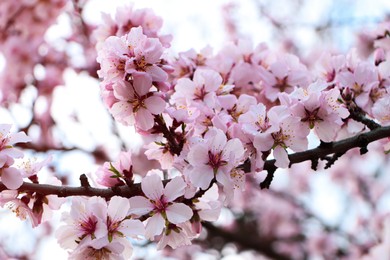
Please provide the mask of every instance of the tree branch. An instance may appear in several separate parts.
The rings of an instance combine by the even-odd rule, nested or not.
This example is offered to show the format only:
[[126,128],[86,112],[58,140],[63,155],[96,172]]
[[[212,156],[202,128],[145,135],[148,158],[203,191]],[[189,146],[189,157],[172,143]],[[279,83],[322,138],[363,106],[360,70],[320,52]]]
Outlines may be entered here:
[[[365,147],[370,143],[383,138],[390,137],[390,126],[376,128],[369,132],[363,133],[356,136],[339,141],[330,143],[322,144],[319,147],[305,151],[292,154],[289,155],[290,165],[301,162],[325,158],[328,154],[340,153],[345,152],[351,149],[359,147]],[[45,184],[39,184],[24,182],[22,186],[18,190],[23,192],[24,191],[36,192],[42,195],[56,195],[60,197],[77,196],[99,196],[108,199],[114,196],[131,197],[142,193],[140,184],[134,184],[130,187],[126,186],[107,188],[79,187],[57,186]],[[271,173],[276,168],[274,159],[272,160],[267,160],[264,165],[264,169]],[[0,181],[0,191],[7,190],[6,186]],[[262,185],[266,188],[269,187],[268,182],[267,185]],[[265,179],[270,182],[270,177]],[[245,164],[241,167],[247,168]],[[248,159],[244,164],[249,163]]]
[[[114,196],[131,197],[142,194],[141,186],[139,184],[135,184],[131,187],[126,186],[107,188],[81,187],[58,186],[46,184],[41,184],[24,182],[21,187],[18,188],[18,191],[23,192],[28,191],[32,192],[36,192],[42,195],[57,195],[58,197],[81,196],[99,196],[108,199]],[[0,191],[7,190],[9,189],[0,181]]]
[[[316,148],[305,151],[292,154],[288,155],[290,161],[290,165],[298,163],[305,161],[313,160],[322,159],[331,154],[343,154],[349,150],[355,148],[366,148],[368,144],[377,140],[385,138],[390,136],[390,125],[385,127],[378,127],[371,131],[367,132],[342,140],[330,143],[322,144]],[[275,159],[265,161],[264,168],[269,174],[275,167]],[[270,183],[267,182],[267,186],[261,183],[261,188],[268,188]],[[269,177],[265,179],[269,182]]]

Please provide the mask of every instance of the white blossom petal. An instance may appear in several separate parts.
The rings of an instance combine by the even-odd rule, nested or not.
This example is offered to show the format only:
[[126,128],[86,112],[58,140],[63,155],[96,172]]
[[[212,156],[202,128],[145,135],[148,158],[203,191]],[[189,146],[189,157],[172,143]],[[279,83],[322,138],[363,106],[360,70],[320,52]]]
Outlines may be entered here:
[[170,222],[174,224],[177,224],[182,223],[188,220],[192,217],[193,213],[192,209],[188,206],[182,203],[175,203],[171,205],[166,209],[166,211],[167,217]]

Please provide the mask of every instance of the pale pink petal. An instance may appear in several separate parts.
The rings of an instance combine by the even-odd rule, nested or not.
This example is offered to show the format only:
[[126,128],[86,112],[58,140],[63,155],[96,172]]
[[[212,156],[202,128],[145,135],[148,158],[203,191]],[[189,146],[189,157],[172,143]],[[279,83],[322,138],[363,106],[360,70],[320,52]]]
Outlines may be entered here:
[[221,203],[217,201],[211,201],[208,203],[212,206],[208,209],[203,209],[198,212],[200,218],[205,221],[215,221],[219,218],[221,210]]
[[146,109],[142,108],[140,108],[135,115],[135,119],[137,127],[138,127],[141,129],[146,131],[152,128],[154,124],[154,118],[150,111]]
[[213,169],[209,166],[207,165],[203,165],[205,166],[201,166],[195,167],[189,171],[189,178],[191,182],[194,186],[199,187],[204,190],[207,189],[211,181],[214,177],[214,173]]
[[141,45],[147,38],[148,37],[143,34],[143,30],[141,26],[137,26],[139,27],[135,27],[131,28],[130,32],[127,36],[127,43],[133,48]]
[[129,200],[126,198],[121,197],[117,196],[113,196],[115,197],[112,197],[108,205],[108,208],[107,213],[113,222],[122,221],[127,215],[130,207]]
[[204,144],[197,144],[191,148],[187,156],[187,160],[191,165],[196,166],[202,166],[208,163],[209,159],[208,152],[208,147]]
[[16,189],[20,187],[23,183],[23,179],[20,172],[15,168],[11,167],[3,169],[2,168],[1,175],[1,179],[4,185],[9,189]]
[[5,164],[7,162],[8,158],[6,155],[2,154],[0,154],[0,168],[2,168]]
[[143,53],[145,56],[145,61],[150,64],[152,64],[158,62],[161,57],[161,56],[163,53],[163,49],[161,44],[159,40],[154,38],[149,38],[144,42],[143,49]]
[[134,98],[134,90],[132,86],[126,82],[120,81],[116,81],[114,85],[113,83],[113,93],[116,98],[120,100],[124,100],[126,101]]
[[272,133],[259,133],[254,137],[254,141],[253,144],[256,149],[260,151],[267,151],[272,148],[272,147],[274,144],[274,140],[271,134]]
[[115,103],[111,108],[110,111],[114,117],[116,119],[122,123],[126,125],[134,125],[135,121],[133,113],[133,108],[129,103],[125,101]]
[[163,230],[165,225],[165,221],[163,217],[162,217],[160,213],[158,213],[149,218],[146,226],[145,237],[148,239],[153,239],[155,235],[160,235]]
[[63,248],[69,249],[73,249],[77,247],[78,244],[75,241],[75,234],[74,229],[72,226],[66,225],[64,226],[60,226],[55,232],[55,236],[59,245]]
[[164,196],[167,202],[171,202],[175,200],[177,198],[183,195],[184,195],[187,185],[183,179],[183,178],[178,176],[174,178],[167,184],[166,185],[164,189]]
[[151,113],[156,115],[161,113],[164,111],[166,104],[166,102],[160,97],[154,95],[144,100],[144,103],[147,108]]
[[210,140],[210,150],[214,155],[222,151],[226,144],[227,140],[226,134],[223,131],[219,129],[215,129],[216,133],[214,137]]
[[0,124],[0,136],[6,136],[9,132],[12,126],[11,124]]
[[288,155],[285,149],[280,146],[278,146],[274,149],[273,153],[275,160],[276,160],[275,165],[280,168],[287,168],[289,165],[289,160]]
[[159,67],[155,65],[151,66],[148,66],[145,70],[152,78],[153,81],[157,81],[162,82],[167,80],[168,79],[168,75],[167,74],[164,70]]
[[120,223],[120,233],[121,231],[124,235],[134,237],[140,235],[144,235],[145,233],[145,228],[141,221],[137,220],[129,219],[127,219]]
[[286,76],[288,75],[288,69],[287,65],[281,62],[275,62],[270,65],[270,69],[275,76],[276,77],[280,79],[282,79]]
[[133,76],[134,80],[133,85],[135,90],[139,96],[143,96],[143,95],[147,94],[152,86],[152,80],[148,75],[144,74],[136,74],[134,75]]
[[336,134],[340,127],[338,124],[331,122],[327,121],[317,122],[314,129],[319,139],[325,142],[330,142],[334,141]]
[[142,190],[144,193],[149,199],[156,200],[160,199],[163,194],[163,186],[161,178],[156,174],[145,176],[141,184]]
[[244,148],[242,143],[239,139],[235,138],[228,141],[224,149],[222,154],[222,158],[229,160],[232,153],[234,156],[234,160],[239,160],[243,157],[244,153]]
[[18,149],[11,147],[13,148],[7,148],[2,151],[3,154],[13,158],[20,158],[24,156],[23,152]]
[[19,132],[14,134],[13,134],[9,137],[8,142],[9,145],[13,145],[14,143],[18,143],[23,142],[21,143],[30,142],[32,140],[31,138],[27,136],[24,132]]
[[105,200],[101,197],[100,197],[94,196],[96,197],[90,197],[87,201],[87,202],[84,200],[79,201],[84,204],[82,205],[83,209],[85,206],[87,214],[92,214],[89,212],[93,212],[93,216],[94,216],[98,218],[103,221],[107,220],[106,219],[107,213],[107,204]]
[[184,222],[188,220],[192,217],[193,213],[192,209],[188,206],[182,203],[174,203],[166,209],[166,211],[167,217],[170,222],[174,224],[178,224]]
[[154,208],[154,206],[149,200],[142,196],[134,196],[129,199],[130,205],[129,213],[131,214],[142,215],[146,214],[153,210]]
[[225,189],[225,187],[229,188],[233,188],[233,184],[231,178],[229,176],[230,172],[228,173],[226,173],[222,171],[218,171],[218,173],[216,175],[216,180],[224,186]]

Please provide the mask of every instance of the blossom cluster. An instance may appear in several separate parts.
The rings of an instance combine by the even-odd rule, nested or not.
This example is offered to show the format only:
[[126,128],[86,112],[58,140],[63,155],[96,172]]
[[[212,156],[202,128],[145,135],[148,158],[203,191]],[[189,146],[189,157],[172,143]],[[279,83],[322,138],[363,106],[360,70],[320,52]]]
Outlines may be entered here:
[[[167,52],[171,37],[159,34],[163,21],[150,10],[135,10],[130,6],[119,10],[115,17],[103,16],[105,23],[94,30],[101,93],[104,104],[117,122],[126,126],[131,126],[149,142],[144,147],[147,160],[157,160],[160,167],[142,173],[135,170],[132,150],[123,151],[115,162],[106,162],[90,176],[97,186],[113,192],[118,196],[73,197],[70,211],[63,214],[64,225],[57,229],[56,236],[61,247],[68,250],[70,259],[128,259],[132,254],[132,246],[128,238],[156,241],[158,250],[169,246],[174,249],[184,245],[190,245],[192,240],[200,236],[203,221],[215,221],[219,218],[222,207],[234,204],[234,197],[242,196],[248,183],[247,178],[265,170],[265,162],[274,159],[276,168],[287,168],[291,166],[290,153],[308,150],[309,136],[315,136],[324,145],[367,131],[375,126],[390,126],[390,42],[382,40],[388,36],[388,28],[378,31],[375,40],[375,61],[369,61],[359,58],[354,51],[346,55],[323,54],[312,71],[296,55],[273,51],[262,43],[254,48],[249,41],[240,40],[228,44],[215,55],[210,47],[198,52],[191,50],[172,56]],[[34,227],[45,221],[52,210],[57,210],[64,201],[55,196],[22,190],[23,180],[35,184],[42,183],[37,174],[51,159],[38,162],[25,159],[18,164],[16,160],[24,156],[14,145],[32,140],[23,133],[10,134],[11,125],[0,124],[0,180],[8,190],[0,192],[0,205],[9,207],[21,218],[29,217]],[[46,30],[48,23],[34,30],[40,38]],[[31,6],[16,10],[14,6],[8,6],[17,15],[24,12],[24,8],[37,9]],[[46,183],[61,185],[60,181],[54,177]],[[7,43],[0,38],[0,46],[13,45],[10,39]],[[18,32],[33,38],[25,27]],[[62,9],[64,3],[59,0],[54,10]],[[91,187],[87,180],[81,184],[88,191]],[[126,187],[132,192],[120,195]],[[279,220],[263,217],[270,222]],[[21,74],[32,73],[30,68]],[[11,27],[19,28],[18,22]],[[5,56],[16,53],[5,52]]]

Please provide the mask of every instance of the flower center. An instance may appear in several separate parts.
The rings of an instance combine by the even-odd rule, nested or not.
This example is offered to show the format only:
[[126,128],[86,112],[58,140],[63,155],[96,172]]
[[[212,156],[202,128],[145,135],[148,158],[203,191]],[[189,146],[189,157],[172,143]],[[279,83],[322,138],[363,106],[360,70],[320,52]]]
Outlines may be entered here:
[[220,153],[213,154],[210,150],[208,153],[209,160],[207,164],[215,170],[219,169],[218,168],[223,166],[227,164],[227,161],[222,160],[222,151],[218,152]]
[[155,210],[160,213],[165,211],[165,210],[168,205],[168,204],[165,200],[164,196],[163,195],[157,200],[152,202],[154,205]]
[[80,222],[79,226],[84,235],[92,235],[93,237],[93,234],[96,229],[97,221],[95,217],[91,216],[87,218],[89,219],[83,220],[85,221]]

